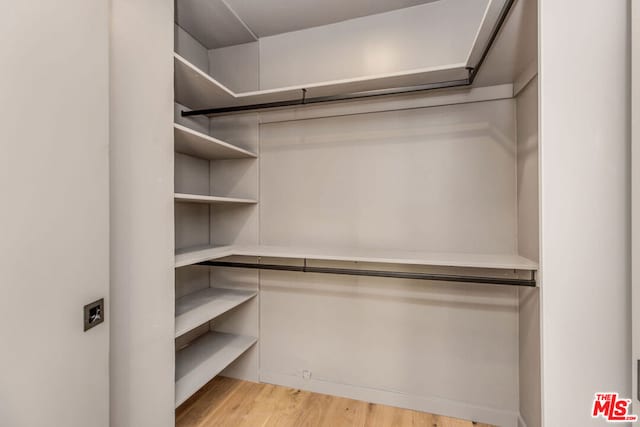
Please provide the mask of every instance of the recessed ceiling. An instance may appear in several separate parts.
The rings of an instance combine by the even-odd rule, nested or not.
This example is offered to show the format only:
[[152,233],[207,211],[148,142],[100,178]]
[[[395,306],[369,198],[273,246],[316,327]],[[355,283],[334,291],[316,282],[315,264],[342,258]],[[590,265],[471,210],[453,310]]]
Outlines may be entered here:
[[264,37],[308,28],[330,24],[356,18],[395,10],[432,2],[437,0],[280,0],[226,0],[227,4],[253,32],[257,37]]
[[330,24],[352,19],[391,11],[433,2],[439,0],[177,0],[176,15],[177,24],[189,33],[208,49],[213,49],[252,42],[259,38]]

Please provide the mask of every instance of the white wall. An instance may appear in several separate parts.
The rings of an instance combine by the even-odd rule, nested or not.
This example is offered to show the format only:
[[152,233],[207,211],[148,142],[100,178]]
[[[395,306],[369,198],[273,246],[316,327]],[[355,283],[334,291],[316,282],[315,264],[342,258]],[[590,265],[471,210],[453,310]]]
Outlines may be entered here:
[[630,350],[629,219],[629,70],[628,1],[570,0],[566,1],[540,0],[540,51],[541,235],[543,362],[543,423],[546,427],[604,425],[604,420],[591,420],[590,409],[595,393],[601,391],[617,391],[629,398],[631,390]]
[[539,169],[538,116],[538,80],[535,76],[518,95],[516,99],[517,119],[517,191],[518,213],[518,253],[523,256],[536,261],[539,259]]
[[209,73],[208,51],[202,44],[187,32],[176,24],[174,24],[174,51],[205,73]]
[[[518,95],[516,99],[517,117],[517,191],[518,213],[518,254],[539,262],[539,193],[538,152],[539,148],[538,137],[538,80],[535,76]],[[539,289],[524,289],[519,289],[519,389],[520,413],[527,427],[539,427],[541,423],[540,340]]]
[[[467,285],[446,285],[417,281],[263,271],[261,275],[261,334],[260,381],[337,395],[505,426],[514,426],[518,409],[518,366],[517,291],[507,287],[475,287]],[[311,371],[311,380],[302,379],[303,370]],[[354,268],[380,268],[380,266],[348,266]]]
[[[515,101],[509,99],[458,105],[331,117],[262,124],[260,146],[260,240],[261,244],[472,252],[516,252],[516,158]],[[261,297],[261,331],[260,380],[496,424],[515,426],[518,410],[518,295],[515,289],[503,287],[434,284],[429,282],[261,271],[260,275]],[[311,370],[311,380],[302,380],[302,370]]]
[[143,1],[111,0],[111,11],[111,272],[112,322],[111,341],[111,425],[115,427],[174,426],[174,322],[173,149],[172,121],[173,117],[173,0],[147,0]]
[[469,2],[464,0],[451,0],[446,2],[434,2],[390,12],[350,20],[328,25],[268,37],[260,38],[260,89],[267,89],[316,82],[358,77],[452,64],[466,64],[467,58],[483,16],[487,4],[486,0]]
[[0,30],[2,65],[0,121],[3,135],[0,139],[0,193],[3,197],[0,220],[0,335],[2,342],[0,349],[0,425],[15,427],[54,426],[83,427],[88,425],[103,427],[109,426],[109,312],[105,323],[83,333],[83,306],[104,296],[109,310],[109,136],[108,110],[109,106],[108,1],[63,0],[54,2],[25,0],[17,2],[3,2],[3,24]]
[[358,247],[441,252],[516,253],[516,185],[515,104],[511,99],[489,102],[264,124],[261,128],[260,183],[261,243],[303,246]]
[[209,73],[213,76],[220,82],[236,93],[241,92],[253,91],[259,89],[259,42],[253,42],[244,44],[216,49],[212,49],[208,51],[209,63]]

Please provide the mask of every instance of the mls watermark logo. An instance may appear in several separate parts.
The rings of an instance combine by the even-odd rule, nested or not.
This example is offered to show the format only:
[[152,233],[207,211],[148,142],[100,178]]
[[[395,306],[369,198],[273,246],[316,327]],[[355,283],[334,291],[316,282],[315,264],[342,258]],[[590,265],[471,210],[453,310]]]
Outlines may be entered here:
[[605,419],[609,422],[634,422],[638,421],[638,416],[629,413],[632,401],[631,399],[626,399],[620,398],[618,393],[608,392],[610,393],[596,393],[593,405],[592,414],[592,418],[596,418],[601,417]]

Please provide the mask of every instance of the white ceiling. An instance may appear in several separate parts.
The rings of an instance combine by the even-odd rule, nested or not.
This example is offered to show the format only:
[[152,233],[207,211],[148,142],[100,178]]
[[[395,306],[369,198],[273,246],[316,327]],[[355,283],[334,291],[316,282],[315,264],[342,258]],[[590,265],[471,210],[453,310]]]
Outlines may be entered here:
[[177,0],[176,15],[176,22],[208,49],[212,49],[251,42],[263,37],[329,24],[432,2],[439,0]]
[[343,21],[351,19],[395,10],[431,2],[435,0],[297,0],[226,0],[227,4],[259,38]]

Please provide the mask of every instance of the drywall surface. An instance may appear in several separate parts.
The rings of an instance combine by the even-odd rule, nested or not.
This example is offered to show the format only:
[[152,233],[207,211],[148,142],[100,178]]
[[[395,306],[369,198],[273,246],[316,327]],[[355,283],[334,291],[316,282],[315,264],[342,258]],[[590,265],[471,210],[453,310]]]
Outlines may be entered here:
[[244,44],[209,50],[208,52],[209,64],[209,73],[218,81],[236,93],[241,92],[255,91],[259,89],[259,42],[252,42]]
[[265,124],[261,126],[260,184],[261,188],[261,244],[272,245],[351,247],[445,252],[516,253],[515,112],[513,99],[488,102]]
[[[261,124],[260,171],[260,243],[273,245],[350,247],[469,252],[516,252],[516,161],[515,100],[501,100],[458,105]],[[515,426],[518,410],[518,293],[510,287],[435,284],[431,282],[261,271],[261,328],[260,379],[265,381],[503,425]],[[304,370],[310,371],[311,379],[302,379]],[[353,268],[381,267],[346,264]]]
[[3,53],[0,118],[3,134],[0,140],[0,191],[4,198],[0,215],[0,335],[3,343],[0,347],[0,425],[15,427],[52,426],[79,427],[88,426],[105,427],[109,425],[109,313],[104,323],[83,333],[83,305],[104,297],[109,312],[109,119],[108,1],[63,0],[55,2],[25,1],[3,3],[3,24],[0,30],[0,48]]
[[517,119],[517,191],[518,213],[518,253],[523,256],[536,261],[539,259],[539,194],[538,151],[539,147],[538,140],[538,80],[536,76],[519,94],[516,99]]
[[[539,179],[538,166],[538,81],[535,77],[519,94],[516,100],[517,118],[517,191],[518,213],[518,254],[534,260],[539,260],[539,206],[538,183]],[[523,289],[519,289],[519,383],[520,413],[527,427],[537,427],[541,426],[540,341],[539,289]]]
[[435,66],[465,63],[479,27],[487,4],[487,0],[470,2],[463,0],[452,0],[445,2],[434,2],[390,12],[354,19],[333,24],[263,38],[259,39],[260,49],[260,89],[267,89],[308,83],[367,76]]
[[[195,246],[205,246],[209,244],[209,230],[210,206],[206,204],[192,203],[175,203],[174,211],[175,225],[175,248],[179,250]],[[176,193],[181,193],[203,195],[210,195],[209,173],[209,161],[175,152],[174,169],[174,189]]]
[[112,0],[111,5],[111,233],[111,289],[113,321],[111,335],[111,425],[115,427],[174,426],[174,298],[173,173],[173,61],[171,53],[173,48],[173,1],[146,0],[142,1]]
[[596,392],[615,391],[630,399],[631,389],[630,349],[629,174],[629,26],[629,1],[571,1],[540,0],[540,30],[541,52],[540,72],[541,252],[543,361],[543,425],[548,427],[606,425],[605,419],[591,419],[591,406]]
[[174,24],[174,51],[205,73],[209,73],[209,62],[207,49],[187,32],[176,24]]
[[[281,384],[378,403],[388,404],[500,425],[514,426],[518,409],[517,389],[518,359],[517,299],[515,290],[505,287],[479,287],[433,284],[417,281],[263,271],[260,276],[261,285],[261,333],[260,378],[263,382]],[[309,380],[302,379],[305,370],[310,372]]]

